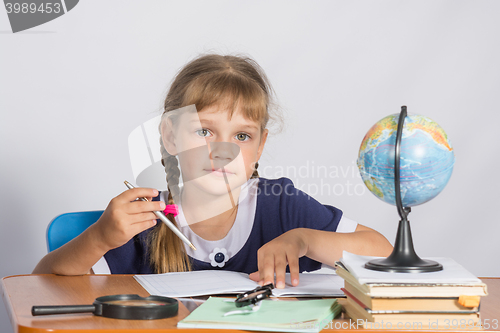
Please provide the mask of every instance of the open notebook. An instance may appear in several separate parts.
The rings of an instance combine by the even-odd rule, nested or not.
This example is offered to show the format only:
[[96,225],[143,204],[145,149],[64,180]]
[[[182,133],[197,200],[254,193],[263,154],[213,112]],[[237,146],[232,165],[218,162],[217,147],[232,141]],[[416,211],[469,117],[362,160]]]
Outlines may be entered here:
[[[205,270],[203,271],[179,272],[172,273],[145,275],[135,275],[134,278],[152,295],[159,295],[169,297],[188,297],[205,295],[226,294],[235,294],[254,289],[259,284],[249,279],[248,274],[238,272],[218,270]],[[344,295],[340,288],[344,288],[343,279],[336,275],[332,274],[324,274],[302,273],[299,276],[299,285],[295,287],[291,286],[290,273],[286,274],[286,285],[284,289],[273,289],[273,296],[287,297],[312,296],[328,296],[332,297]]]

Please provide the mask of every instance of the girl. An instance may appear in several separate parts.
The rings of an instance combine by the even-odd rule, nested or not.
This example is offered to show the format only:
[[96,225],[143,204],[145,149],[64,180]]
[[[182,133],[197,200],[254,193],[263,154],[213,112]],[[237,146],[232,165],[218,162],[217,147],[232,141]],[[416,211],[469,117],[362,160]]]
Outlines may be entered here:
[[[345,218],[339,209],[319,203],[294,187],[291,181],[285,178],[274,180],[259,178],[257,168],[268,134],[266,126],[270,118],[271,88],[261,68],[251,59],[232,56],[206,55],[189,62],[175,78],[167,95],[160,127],[162,162],[165,168],[168,190],[159,194],[155,189],[139,188],[128,190],[111,200],[101,218],[78,237],[43,258],[33,272],[72,275],[104,272],[128,274],[142,274],[207,269],[224,269],[252,273],[250,277],[262,284],[273,283],[276,275],[276,286],[283,289],[287,265],[290,272],[293,286],[299,283],[299,272],[319,269],[322,263],[333,266],[344,250],[363,255],[388,256],[393,248],[380,233]],[[158,223],[152,211],[164,210],[168,204],[168,212],[177,209],[180,214],[170,213],[166,216],[196,245],[196,251],[184,245],[178,237],[162,223]],[[152,202],[136,201],[141,197],[148,197]],[[182,174],[182,187],[179,180]]]

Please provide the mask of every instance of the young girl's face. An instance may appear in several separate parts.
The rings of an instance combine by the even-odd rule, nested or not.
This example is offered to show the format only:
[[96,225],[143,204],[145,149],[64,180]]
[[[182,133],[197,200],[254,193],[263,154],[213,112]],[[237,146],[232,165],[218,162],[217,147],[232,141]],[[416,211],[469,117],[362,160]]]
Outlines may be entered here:
[[255,163],[260,159],[267,137],[267,130],[261,131],[260,123],[246,118],[238,107],[231,116],[230,111],[215,105],[203,109],[198,112],[188,112],[180,116],[173,129],[172,144],[166,143],[164,138],[164,144],[169,152],[178,155],[185,188],[194,186],[198,189],[213,195],[227,195],[229,190],[234,190],[246,182],[252,175]]

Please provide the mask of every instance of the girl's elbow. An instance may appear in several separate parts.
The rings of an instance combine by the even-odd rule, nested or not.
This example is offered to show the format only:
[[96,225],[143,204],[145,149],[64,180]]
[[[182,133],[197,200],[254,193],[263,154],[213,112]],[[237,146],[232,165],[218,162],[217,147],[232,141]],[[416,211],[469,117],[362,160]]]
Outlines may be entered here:
[[377,256],[385,257],[389,256],[392,252],[393,251],[393,247],[389,241],[381,234],[377,232],[377,236],[375,241],[374,239],[374,248]]

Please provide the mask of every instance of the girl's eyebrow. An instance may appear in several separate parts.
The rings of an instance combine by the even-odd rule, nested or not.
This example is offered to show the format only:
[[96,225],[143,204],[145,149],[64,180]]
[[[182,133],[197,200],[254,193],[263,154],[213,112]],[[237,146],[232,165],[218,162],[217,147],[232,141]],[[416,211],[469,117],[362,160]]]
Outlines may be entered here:
[[213,121],[212,121],[208,119],[199,119],[200,124],[201,123],[204,123],[213,124]]
[[246,124],[244,125],[242,125],[242,127],[249,128],[249,129],[258,130],[259,128],[258,126]]
[[[199,121],[197,120],[192,120],[191,123],[195,123],[194,122],[203,124],[212,125],[217,122],[207,119],[199,119]],[[254,130],[258,130],[259,128],[259,127],[250,123],[244,123],[240,124],[237,124],[237,127],[238,126],[251,129]]]

